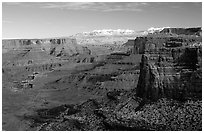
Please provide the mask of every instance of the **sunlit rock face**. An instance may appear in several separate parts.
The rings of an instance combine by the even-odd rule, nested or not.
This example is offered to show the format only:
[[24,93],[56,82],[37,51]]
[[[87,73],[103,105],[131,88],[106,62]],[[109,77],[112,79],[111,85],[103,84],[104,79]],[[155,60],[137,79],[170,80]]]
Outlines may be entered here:
[[[202,61],[201,56],[202,50],[201,46],[192,45],[196,43],[200,43],[199,38],[185,38],[185,36],[180,38],[168,37],[159,37],[155,38],[147,37],[140,37],[135,40],[137,46],[135,46],[135,53],[143,54],[141,61],[140,68],[140,75],[137,88],[137,96],[139,96],[147,99],[156,100],[162,97],[173,98],[173,99],[182,100],[196,98],[201,98],[202,92],[202,72],[201,67]],[[155,43],[156,40],[159,43]]]
[[144,37],[138,37],[135,39],[134,46],[133,50],[132,50],[134,54],[142,54],[154,51],[159,51],[159,48],[164,47],[172,48],[179,47],[191,46],[200,45],[202,41],[202,37],[198,36],[186,35],[180,35],[174,34],[174,35],[167,33],[168,34],[161,33],[163,34],[150,34]]
[[201,27],[196,27],[198,28],[165,28],[159,32],[162,33],[170,33],[180,35],[182,34],[187,35],[200,35],[198,36],[202,35],[202,31]]
[[3,40],[2,42],[3,46],[2,47],[8,51],[12,50],[25,49],[31,48],[34,49],[38,49],[47,52],[52,55],[58,56],[65,55],[71,55],[69,56],[76,54],[85,53],[83,52],[91,53],[86,48],[81,46],[77,44],[76,39],[70,38],[54,38],[50,39],[22,39],[16,40],[18,39],[10,40]]
[[68,38],[64,39],[51,39],[50,42],[51,43],[49,51],[51,55],[59,56],[66,55],[73,56],[71,55],[81,54],[85,52],[88,54],[90,54],[90,51],[85,47],[81,47],[83,46],[78,45],[76,39]]
[[[4,66],[21,66],[37,64],[41,64],[57,62],[60,58],[67,58],[76,57],[82,55],[83,55],[83,59],[79,57],[78,57],[80,61],[78,62],[88,62],[92,59],[90,59],[91,50],[84,46],[78,45],[76,39],[70,38],[51,38],[47,39],[22,39],[4,40],[2,41],[3,65]],[[85,57],[86,59],[85,61],[84,59]]]

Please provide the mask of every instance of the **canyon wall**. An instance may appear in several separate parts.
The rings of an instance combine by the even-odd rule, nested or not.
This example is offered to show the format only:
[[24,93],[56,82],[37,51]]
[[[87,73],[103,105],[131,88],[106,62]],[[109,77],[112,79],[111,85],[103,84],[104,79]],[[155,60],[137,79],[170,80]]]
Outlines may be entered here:
[[202,31],[201,27],[196,27],[198,28],[165,28],[161,31],[159,32],[162,33],[170,33],[180,35],[180,34],[189,35],[200,35],[198,36],[202,35]]
[[[202,95],[202,50],[200,39],[200,38],[194,39],[194,41],[191,41],[192,38],[178,38],[168,37],[162,38],[157,36],[156,38],[146,37],[140,37],[135,40],[136,44],[135,49],[136,53],[143,54],[142,57],[140,67],[140,75],[137,88],[136,89],[137,96],[147,99],[156,100],[163,97],[171,98],[179,100],[184,100],[188,99],[197,98],[201,99]],[[159,43],[155,43],[156,40]],[[160,38],[157,40],[155,39]]]
[[189,35],[180,35],[162,34],[150,34],[144,37],[137,37],[135,40],[133,51],[133,54],[144,54],[146,49],[148,53],[148,48],[151,52],[151,50],[157,50],[162,47],[167,47],[171,48],[176,47],[180,47],[191,46],[196,45],[202,42],[202,37],[198,37]]
[[53,38],[51,39],[22,39],[4,40],[2,42],[2,47],[5,52],[7,52],[11,50],[23,50],[31,48],[33,49],[35,48],[39,50],[44,51],[51,55],[57,56],[70,56],[84,53],[89,54],[92,52],[86,47],[85,47],[78,45],[76,39],[70,38]]
[[73,59],[71,59],[75,62],[88,62],[93,60],[94,59],[90,59],[91,54],[91,50],[84,46],[78,45],[76,39],[70,38],[54,38],[50,39],[23,39],[3,40],[2,43],[2,50],[3,66],[23,66],[41,64],[56,62],[58,62],[58,60],[63,59],[67,60],[70,58],[77,58],[76,61]]

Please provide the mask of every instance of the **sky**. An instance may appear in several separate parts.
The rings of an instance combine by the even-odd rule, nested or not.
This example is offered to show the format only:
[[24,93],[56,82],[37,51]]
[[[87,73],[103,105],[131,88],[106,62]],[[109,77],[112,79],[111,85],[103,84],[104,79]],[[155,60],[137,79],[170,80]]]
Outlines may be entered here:
[[175,3],[169,2],[170,3],[162,2],[155,2],[147,3],[141,2],[54,2],[50,3],[46,2],[19,2],[21,3],[13,2],[2,2],[2,38],[38,38],[61,37],[68,36],[83,32],[87,32],[95,30],[108,29],[127,29],[139,31],[146,30],[151,27],[202,27],[202,3],[197,2],[193,3],[186,2],[181,3],[173,2]]

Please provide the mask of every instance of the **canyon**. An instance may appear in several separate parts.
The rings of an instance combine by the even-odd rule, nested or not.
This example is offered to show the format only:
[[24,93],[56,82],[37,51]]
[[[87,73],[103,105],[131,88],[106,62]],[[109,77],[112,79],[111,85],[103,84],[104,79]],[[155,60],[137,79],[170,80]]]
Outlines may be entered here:
[[177,131],[202,131],[202,31],[201,27],[191,28],[175,28],[165,27],[163,28],[151,28],[146,31],[141,32],[137,32],[133,30],[96,30],[92,32],[86,32],[63,38],[35,39],[24,39],[2,40],[2,124],[3,130],[46,131],[64,131],[68,130],[75,131]]

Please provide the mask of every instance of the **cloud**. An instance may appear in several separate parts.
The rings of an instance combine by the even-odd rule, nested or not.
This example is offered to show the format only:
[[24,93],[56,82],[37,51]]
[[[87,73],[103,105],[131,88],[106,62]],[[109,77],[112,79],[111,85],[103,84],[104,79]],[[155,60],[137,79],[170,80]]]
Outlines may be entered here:
[[[16,6],[21,7],[31,7],[36,4],[32,2],[2,2],[2,7],[9,7],[7,6],[18,7]],[[37,3],[37,2],[36,1],[36,3]],[[40,2],[39,1],[39,3],[40,3]]]
[[2,2],[3,6],[5,5],[12,6],[20,5],[22,3],[18,2]]
[[100,11],[104,12],[121,11],[140,11],[144,10],[142,8],[148,5],[148,3],[134,2],[65,2],[59,2],[57,3],[39,3],[41,4],[40,7],[43,8],[48,8],[52,9],[53,8],[62,9],[73,10],[77,10]]
[[4,20],[1,22],[5,23],[9,24],[7,23],[13,23],[13,22],[8,20]]
[[79,10],[96,11],[106,12],[121,11],[140,11],[144,10],[143,8],[149,5],[149,3],[139,2],[3,2],[3,6],[14,6],[31,7],[40,8],[51,9],[55,9],[72,10]]
[[181,7],[177,5],[173,5],[172,7],[171,5],[171,8],[178,9]]

